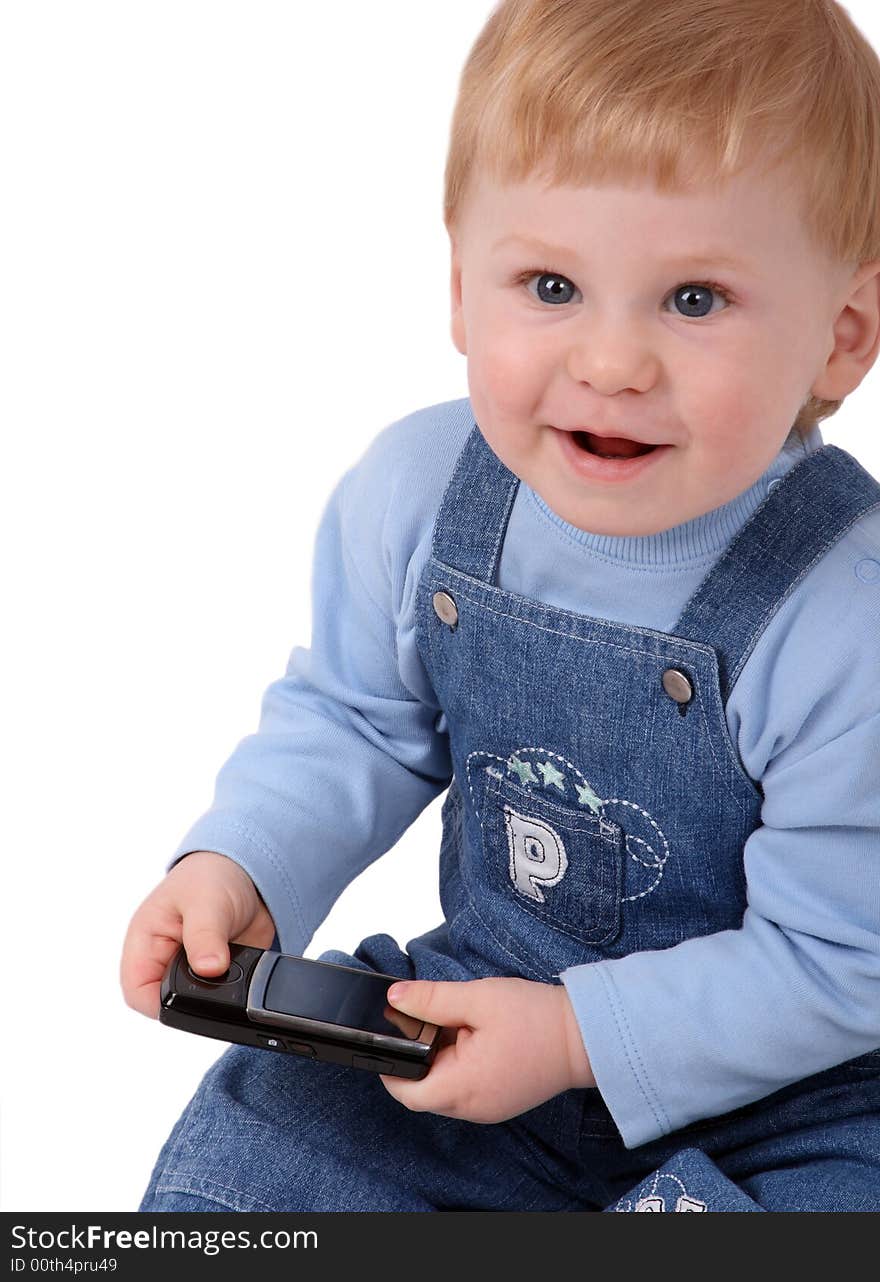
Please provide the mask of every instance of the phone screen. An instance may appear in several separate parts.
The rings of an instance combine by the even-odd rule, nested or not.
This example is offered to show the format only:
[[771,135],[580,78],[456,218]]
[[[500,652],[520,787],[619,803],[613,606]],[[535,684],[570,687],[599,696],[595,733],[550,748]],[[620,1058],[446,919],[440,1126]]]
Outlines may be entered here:
[[394,1037],[416,1040],[423,1026],[423,1022],[395,1010],[387,1004],[385,995],[392,982],[385,977],[332,966],[289,956],[280,956],[270,974],[263,1005],[268,1010]]

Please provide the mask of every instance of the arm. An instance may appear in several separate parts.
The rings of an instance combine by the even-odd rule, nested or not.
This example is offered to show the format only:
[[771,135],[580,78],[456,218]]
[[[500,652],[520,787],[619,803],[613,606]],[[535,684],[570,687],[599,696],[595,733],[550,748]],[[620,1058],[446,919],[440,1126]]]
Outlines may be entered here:
[[569,969],[563,975],[600,1090],[629,1149],[699,1120],[725,1113],[880,1045],[880,898],[880,710],[870,709],[877,696],[876,678],[861,665],[866,688],[858,692],[851,670],[839,680],[863,714],[853,720],[841,698],[816,703],[801,732],[764,772],[763,825],[748,838],[744,853],[749,902],[741,928],[685,941],[669,950],[649,951]]

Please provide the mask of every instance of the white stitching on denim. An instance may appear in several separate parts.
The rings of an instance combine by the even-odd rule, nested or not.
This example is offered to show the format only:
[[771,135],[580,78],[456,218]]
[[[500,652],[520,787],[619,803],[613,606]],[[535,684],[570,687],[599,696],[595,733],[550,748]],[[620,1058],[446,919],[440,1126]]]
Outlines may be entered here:
[[548,789],[551,786],[555,787],[564,794],[565,790],[564,784],[565,778],[559,770],[549,761],[541,762],[536,760],[536,766],[542,778],[543,786]]
[[[677,1177],[667,1172],[663,1172],[662,1178],[670,1179],[679,1185],[682,1194],[686,1193],[685,1187],[682,1181]],[[661,1175],[660,1170],[655,1171],[651,1189],[648,1196],[652,1196],[656,1194],[657,1189]]]
[[[192,1196],[211,1201],[237,1211],[241,1208],[212,1190],[221,1190],[235,1195],[239,1201],[243,1200],[252,1205],[251,1209],[262,1208],[267,1212],[275,1209],[249,1194],[230,1186],[225,1185],[206,1177],[198,1177],[195,1181],[190,1177],[183,1175],[171,1175],[168,1181],[157,1182],[156,1193],[180,1192]],[[207,1188],[193,1187],[193,1183],[208,1186]]]
[[661,836],[667,851],[666,855],[649,864],[637,857],[629,848],[629,840],[645,846],[653,853],[650,844],[635,836],[627,836],[625,844],[627,852],[634,861],[645,867],[659,869],[658,875],[653,883],[644,891],[621,897],[621,902],[630,902],[650,894],[659,884],[662,879],[665,863],[669,856],[669,849],[665,836],[661,831]]
[[497,754],[485,752],[480,752],[475,750],[470,753],[467,758],[465,764],[467,785],[470,793],[474,812],[477,816],[482,832],[482,821],[478,810],[471,780],[471,758],[477,756],[482,756],[489,759],[497,761],[506,766],[508,759],[502,757]]
[[[624,626],[617,622],[568,610],[497,588],[439,559],[434,556],[434,576],[438,581],[438,586],[450,574],[479,589],[510,597],[515,597],[529,607],[542,609],[549,614],[566,617],[582,624],[586,622],[612,631]],[[508,617],[543,631],[624,650],[646,658],[644,650],[597,638],[579,637],[576,632],[562,632],[492,607],[472,596],[467,596],[459,586],[455,591],[462,599],[503,617]],[[625,625],[628,630],[647,637],[655,638],[684,655],[702,654],[708,657],[715,657],[715,652],[709,644],[676,637],[672,634],[636,625]],[[425,589],[430,601],[431,589],[427,584]]]
[[498,761],[507,767],[510,760],[516,758],[522,753],[534,753],[546,757],[552,757],[569,767],[582,782],[593,791],[592,786],[575,764],[562,756],[542,747],[524,746],[516,748],[506,759],[495,754],[476,750],[471,752],[466,760],[466,772],[469,790],[476,811],[476,804],[470,780],[470,764],[471,758],[479,756]]
[[625,842],[626,851],[635,861],[646,867],[659,868],[659,874],[653,883],[645,891],[622,897],[620,902],[628,902],[643,897],[656,889],[662,879],[665,865],[671,853],[668,842],[662,830],[650,814],[642,807],[637,804],[622,798],[608,798],[604,800],[603,805],[616,804],[633,809],[640,813],[656,832],[665,850],[665,854],[657,856],[655,862],[647,864],[632,852],[629,847],[630,840],[647,847],[652,854],[656,854],[650,844],[642,839],[634,836],[627,836]]
[[[613,1209],[619,1212],[638,1212],[645,1202],[656,1200],[661,1203],[660,1210],[666,1212],[666,1205],[665,1198],[657,1192],[658,1186],[661,1179],[667,1179],[676,1183],[681,1191],[678,1197],[674,1208],[676,1212],[687,1210],[708,1210],[707,1203],[689,1194],[681,1180],[676,1176],[669,1172],[657,1170],[653,1173],[653,1177],[650,1188],[645,1191],[643,1185],[636,1190],[636,1200],[634,1209],[630,1198],[622,1199],[620,1204]],[[684,1207],[682,1203],[689,1203]]]
[[[644,660],[653,657],[665,661],[666,656],[650,656],[643,650],[599,638],[578,636],[575,632],[566,632],[540,624],[503,610],[499,610],[456,588],[456,600],[464,600],[501,617],[506,617],[535,629],[586,643],[602,645],[636,655]],[[690,644],[673,639],[671,634],[652,629],[634,627],[630,629],[643,635],[659,638],[668,648],[678,650],[684,655],[705,654],[717,661],[717,655],[710,645],[696,642]],[[740,810],[745,813],[746,803],[738,797],[730,785],[717,755],[703,705],[697,701],[710,751],[727,792]],[[757,796],[755,784],[744,770],[727,735],[722,735],[729,769]],[[538,606],[559,615],[567,616],[581,622],[587,620],[596,626],[606,623],[609,628],[622,625],[549,606],[539,601]],[[498,592],[502,591],[434,558],[436,566],[485,590]],[[716,711],[724,723],[725,715],[716,683],[709,682],[709,686],[714,696]],[[534,608],[535,601],[522,597],[523,602]],[[442,573],[437,577],[441,580],[446,576]]]
[[[620,798],[601,799],[603,806],[617,804],[634,809],[641,814],[656,832],[665,852],[658,855],[649,843],[638,837],[625,835],[625,848],[632,859],[645,867],[659,869],[658,875],[653,883],[644,891],[621,897],[621,902],[630,902],[654,892],[662,879],[666,863],[671,853],[665,834],[650,814],[636,803]],[[575,764],[562,756],[542,747],[522,746],[515,749],[508,758],[479,750],[472,751],[468,756],[465,763],[467,783],[473,805],[484,839],[485,833],[471,782],[471,758],[478,757],[499,761],[509,769],[509,761],[526,753],[535,753],[561,761],[593,792],[592,785]],[[656,858],[652,864],[638,858],[629,847],[630,840],[647,848]],[[491,767],[484,768],[497,779],[503,777]],[[541,791],[540,795],[543,803],[553,806],[552,802]],[[586,813],[593,808],[584,807]]]
[[509,482],[503,511],[499,520],[496,540],[491,555],[489,564],[485,567],[484,574],[487,581],[493,576],[497,566],[497,560],[499,549],[504,538],[519,484],[518,478]]
[[[641,1198],[636,1202],[635,1212],[645,1211],[650,1205],[652,1211],[657,1210],[664,1213],[666,1209],[665,1200],[662,1196],[657,1195]],[[655,1208],[652,1203],[659,1203],[659,1206]]]
[[675,1208],[675,1212],[690,1212],[699,1211],[703,1212],[708,1211],[708,1204],[700,1199],[693,1198],[689,1195],[683,1195],[678,1198]]

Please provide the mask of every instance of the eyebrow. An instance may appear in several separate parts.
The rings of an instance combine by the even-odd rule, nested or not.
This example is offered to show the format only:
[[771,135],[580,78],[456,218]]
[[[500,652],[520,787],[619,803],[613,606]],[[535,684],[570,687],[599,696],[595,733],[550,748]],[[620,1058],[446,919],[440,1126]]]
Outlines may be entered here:
[[[671,257],[666,260],[671,266],[677,264],[692,264],[706,266],[715,266],[735,270],[753,270],[753,265],[744,260],[737,259],[724,250],[708,248]],[[573,251],[550,245],[536,238],[513,234],[501,238],[491,247],[493,252],[513,242],[532,249],[549,258],[571,255]]]

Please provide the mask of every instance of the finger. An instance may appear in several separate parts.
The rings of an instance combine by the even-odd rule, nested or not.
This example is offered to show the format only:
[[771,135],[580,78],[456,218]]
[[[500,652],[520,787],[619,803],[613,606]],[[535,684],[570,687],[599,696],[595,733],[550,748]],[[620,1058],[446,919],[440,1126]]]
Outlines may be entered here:
[[230,956],[228,945],[229,933],[232,923],[232,906],[227,898],[207,896],[185,915],[183,922],[182,941],[189,964],[196,973],[212,976],[224,973],[229,968]]
[[456,1058],[456,1045],[452,1041],[439,1050],[426,1076],[418,1081],[392,1076],[380,1075],[383,1084],[390,1095],[407,1108],[416,1112],[431,1111],[450,1116],[456,1116],[453,1076]]
[[164,917],[160,920],[147,915],[133,920],[127,932],[120,965],[120,981],[126,1002],[130,1007],[151,1018],[157,1018],[159,1010],[161,981],[169,962],[180,946],[180,921],[175,924]]
[[418,980],[397,982],[387,992],[387,1001],[397,1009],[424,1021],[443,1026],[459,1026],[471,1024],[475,1021],[482,1003],[483,981],[439,981]]

